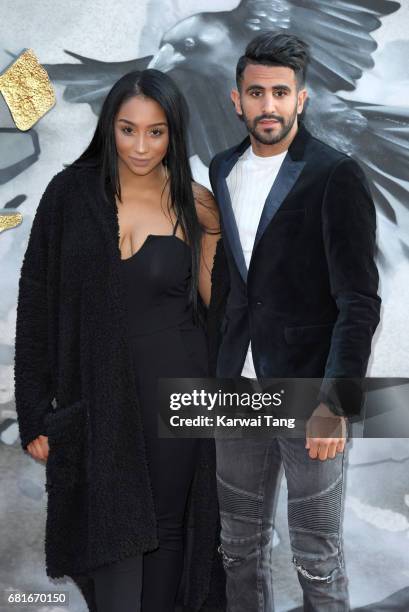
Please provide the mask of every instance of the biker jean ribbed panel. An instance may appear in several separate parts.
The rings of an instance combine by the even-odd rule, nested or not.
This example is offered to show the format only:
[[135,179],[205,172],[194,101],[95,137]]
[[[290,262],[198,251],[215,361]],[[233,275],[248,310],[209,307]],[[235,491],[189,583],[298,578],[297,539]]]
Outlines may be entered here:
[[226,589],[229,612],[273,612],[272,541],[277,488],[281,467],[284,467],[288,490],[288,525],[294,565],[303,592],[305,612],[345,612],[349,610],[347,583],[342,548],[342,517],[344,486],[344,453],[326,461],[312,460],[309,456],[303,439],[276,438],[272,440],[239,438],[235,439],[216,439],[217,467],[217,482],[221,522],[221,542],[219,548],[227,576]]

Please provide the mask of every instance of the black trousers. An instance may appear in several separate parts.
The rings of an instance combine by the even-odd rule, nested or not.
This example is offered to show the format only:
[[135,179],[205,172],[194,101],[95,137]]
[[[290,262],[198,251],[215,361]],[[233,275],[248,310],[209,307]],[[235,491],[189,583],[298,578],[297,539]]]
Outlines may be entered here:
[[174,612],[176,596],[183,568],[183,521],[187,498],[195,467],[198,439],[172,439],[158,438],[156,433],[146,437],[146,442],[157,520],[159,548],[135,557],[128,558],[97,569],[90,573],[94,583],[97,612]]
[[[149,333],[139,333],[135,328],[139,321],[140,296],[144,290],[136,282],[137,271],[133,267],[126,279],[129,285],[130,330],[130,344],[136,387],[142,419],[148,463],[155,507],[159,548],[132,559],[127,559],[96,570],[91,574],[94,580],[97,612],[174,612],[175,602],[183,567],[183,525],[187,499],[196,466],[199,439],[158,438],[158,423],[159,405],[157,401],[157,378],[198,377],[207,375],[207,359],[206,338],[202,329],[187,325],[182,329],[176,326]],[[179,270],[176,262],[172,270]],[[141,320],[147,321],[143,311]],[[171,241],[172,249],[178,243]],[[186,308],[183,300],[180,308]]]

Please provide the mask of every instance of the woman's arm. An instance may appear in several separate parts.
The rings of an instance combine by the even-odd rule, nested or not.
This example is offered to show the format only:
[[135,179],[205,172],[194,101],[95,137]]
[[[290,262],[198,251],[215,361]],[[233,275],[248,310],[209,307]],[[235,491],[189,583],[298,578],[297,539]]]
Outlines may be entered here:
[[220,229],[219,214],[217,205],[213,195],[207,188],[197,183],[193,183],[192,187],[195,200],[198,218],[203,230],[201,245],[201,259],[199,273],[199,292],[204,304],[208,307],[210,302],[211,292],[211,275],[216,247],[217,243],[220,238]]

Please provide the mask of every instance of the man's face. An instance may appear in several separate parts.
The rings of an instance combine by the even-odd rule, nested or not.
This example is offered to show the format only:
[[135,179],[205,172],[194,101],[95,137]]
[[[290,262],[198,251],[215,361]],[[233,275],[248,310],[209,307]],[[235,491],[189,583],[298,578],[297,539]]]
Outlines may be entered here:
[[248,130],[258,142],[267,145],[275,144],[281,141],[292,131],[297,131],[297,115],[302,112],[307,93],[305,89],[298,90],[295,73],[291,68],[280,66],[266,66],[258,64],[248,64],[243,73],[240,92],[233,90],[231,96],[238,114],[242,116]]

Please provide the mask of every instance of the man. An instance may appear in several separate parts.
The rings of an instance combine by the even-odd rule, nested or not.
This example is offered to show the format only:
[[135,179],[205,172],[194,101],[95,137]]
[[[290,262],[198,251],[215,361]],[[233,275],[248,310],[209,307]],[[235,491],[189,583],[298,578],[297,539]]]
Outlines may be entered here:
[[237,89],[230,93],[237,113],[248,129],[249,135],[241,144],[216,155],[210,164],[210,181],[221,212],[222,238],[218,245],[213,272],[213,292],[208,317],[211,358],[217,377],[246,379],[275,377],[324,379],[309,426],[315,417],[336,422],[337,437],[319,437],[307,427],[306,439],[279,437],[272,439],[216,439],[218,492],[221,517],[221,553],[227,577],[228,612],[273,611],[271,555],[275,493],[280,467],[284,466],[288,488],[288,519],[293,561],[304,596],[304,610],[338,612],[349,610],[347,583],[342,550],[342,509],[347,415],[357,410],[346,403],[337,380],[365,377],[373,334],[379,321],[378,273],[374,261],[376,220],[373,202],[363,172],[355,161],[311,136],[298,118],[306,102],[305,73],[309,58],[308,46],[295,36],[266,32],[253,39],[238,62],[236,73]]

